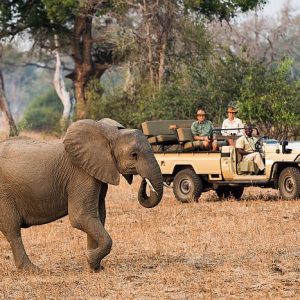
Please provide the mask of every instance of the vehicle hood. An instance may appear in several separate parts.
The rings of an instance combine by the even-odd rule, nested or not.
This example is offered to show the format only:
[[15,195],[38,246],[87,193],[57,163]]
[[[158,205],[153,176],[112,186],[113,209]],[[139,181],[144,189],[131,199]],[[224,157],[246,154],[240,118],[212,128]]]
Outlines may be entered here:
[[287,146],[288,149],[292,149],[292,153],[300,153],[300,141],[296,141],[294,142],[289,142],[289,144]]

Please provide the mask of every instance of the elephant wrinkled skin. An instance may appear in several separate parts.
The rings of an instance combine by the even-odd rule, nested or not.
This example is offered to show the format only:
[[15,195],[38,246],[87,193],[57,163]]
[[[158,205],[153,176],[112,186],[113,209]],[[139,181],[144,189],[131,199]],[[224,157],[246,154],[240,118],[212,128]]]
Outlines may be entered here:
[[[105,199],[109,184],[118,185],[121,173],[130,184],[134,175],[138,174],[143,178],[138,196],[141,204],[146,207],[153,207],[160,202],[163,192],[163,178],[150,146],[147,140],[140,130],[132,129],[126,129],[113,120],[104,119],[98,122],[91,120],[83,120],[73,123],[69,128],[63,140],[45,142],[33,140],[29,138],[12,138],[0,143],[0,229],[10,243],[17,268],[34,271],[39,269],[29,259],[25,251],[21,236],[21,228],[48,223],[58,219],[68,214],[72,226],[83,231],[87,234],[87,257],[90,267],[94,270],[98,270],[102,259],[110,252],[113,242],[104,227],[106,214]],[[150,183],[156,192],[151,191],[150,196],[146,194],[145,180]]]

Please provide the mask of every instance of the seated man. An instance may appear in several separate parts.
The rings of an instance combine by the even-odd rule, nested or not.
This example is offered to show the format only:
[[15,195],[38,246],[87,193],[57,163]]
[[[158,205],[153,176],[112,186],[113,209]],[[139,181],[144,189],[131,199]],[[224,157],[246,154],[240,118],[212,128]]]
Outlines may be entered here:
[[243,156],[243,161],[253,161],[256,163],[259,170],[262,171],[265,169],[264,163],[260,153],[255,151],[255,143],[256,143],[258,139],[257,138],[252,136],[253,128],[254,130],[253,125],[250,125],[245,128],[245,134],[236,140],[236,148],[239,153]]
[[[223,136],[239,136],[243,135],[244,131],[244,129],[243,131],[244,126],[241,120],[234,115],[239,111],[232,105],[228,105],[227,111],[228,117],[228,118],[224,120],[222,126],[222,130],[221,132]],[[228,143],[231,147],[235,145],[234,139],[232,138],[227,138]]]
[[216,151],[218,150],[218,146],[215,140],[214,142],[212,138],[213,129],[213,125],[211,121],[207,120],[206,119],[206,114],[205,110],[202,108],[197,110],[196,119],[197,119],[191,126],[191,131],[193,135],[194,140],[196,141],[200,141],[200,148],[203,150],[211,150]]

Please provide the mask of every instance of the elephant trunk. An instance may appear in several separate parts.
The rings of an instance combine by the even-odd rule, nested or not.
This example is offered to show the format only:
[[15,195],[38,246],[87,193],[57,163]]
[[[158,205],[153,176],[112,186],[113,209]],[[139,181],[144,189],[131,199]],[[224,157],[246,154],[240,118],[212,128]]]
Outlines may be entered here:
[[[145,171],[145,166],[141,167],[141,171],[137,171],[142,177],[143,179],[140,186],[138,196],[139,203],[146,208],[150,208],[154,207],[159,204],[162,198],[163,194],[163,178],[159,167],[157,162],[155,158],[151,159],[147,159],[148,161],[146,165],[148,166]],[[147,183],[150,187],[150,195],[148,196],[146,191]]]

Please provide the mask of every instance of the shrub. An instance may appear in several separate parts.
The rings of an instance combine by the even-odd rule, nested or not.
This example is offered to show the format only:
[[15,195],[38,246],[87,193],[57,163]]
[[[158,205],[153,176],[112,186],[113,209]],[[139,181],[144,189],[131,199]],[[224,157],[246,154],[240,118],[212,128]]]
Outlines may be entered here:
[[59,126],[59,121],[61,117],[63,109],[63,106],[55,91],[52,88],[43,94],[33,98],[25,110],[23,118],[20,123],[19,126],[23,129],[43,130],[46,131],[58,132],[60,127]]

